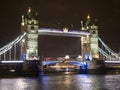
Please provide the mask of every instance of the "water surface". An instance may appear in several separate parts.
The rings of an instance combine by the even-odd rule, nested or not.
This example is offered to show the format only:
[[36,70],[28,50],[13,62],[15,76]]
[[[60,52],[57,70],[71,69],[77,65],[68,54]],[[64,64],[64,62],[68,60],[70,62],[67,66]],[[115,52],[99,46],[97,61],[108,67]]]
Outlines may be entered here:
[[0,90],[120,90],[120,75],[91,75],[83,74],[81,75],[78,74],[74,75],[47,75],[40,77],[42,76],[38,77],[31,77],[30,79],[30,77],[8,78],[0,78]]

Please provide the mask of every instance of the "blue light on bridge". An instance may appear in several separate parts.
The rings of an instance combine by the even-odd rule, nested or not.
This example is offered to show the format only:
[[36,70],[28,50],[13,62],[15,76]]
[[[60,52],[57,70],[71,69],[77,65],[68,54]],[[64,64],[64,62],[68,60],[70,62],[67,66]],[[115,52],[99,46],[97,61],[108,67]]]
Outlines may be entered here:
[[45,65],[49,65],[55,63],[51,61],[52,62],[48,61],[48,62],[43,61],[42,63],[43,67]]
[[90,54],[85,54],[85,60],[90,60]]
[[87,62],[81,62],[80,65],[80,69],[87,69],[87,65],[88,67]]
[[46,62],[42,62],[43,66],[46,65],[48,64]]
[[24,61],[26,58],[26,54],[24,52],[22,55],[22,60]]

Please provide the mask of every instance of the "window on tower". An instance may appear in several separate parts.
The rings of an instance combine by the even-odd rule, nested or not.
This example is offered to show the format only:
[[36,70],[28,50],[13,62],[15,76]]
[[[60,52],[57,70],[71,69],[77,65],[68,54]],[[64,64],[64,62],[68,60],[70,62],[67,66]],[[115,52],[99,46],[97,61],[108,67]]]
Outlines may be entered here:
[[92,34],[96,34],[95,30],[94,32],[93,30]]
[[34,26],[31,26],[31,30],[34,30],[35,29]]

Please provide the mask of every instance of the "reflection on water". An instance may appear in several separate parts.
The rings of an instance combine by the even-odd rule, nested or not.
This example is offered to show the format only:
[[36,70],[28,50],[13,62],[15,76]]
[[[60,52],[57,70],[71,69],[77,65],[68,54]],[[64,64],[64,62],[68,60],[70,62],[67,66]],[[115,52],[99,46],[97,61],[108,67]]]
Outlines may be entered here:
[[89,75],[85,74],[81,75],[77,74],[78,75],[48,75],[40,77],[34,78],[30,78],[26,77],[22,78],[1,78],[0,81],[0,90],[120,90],[120,75]]

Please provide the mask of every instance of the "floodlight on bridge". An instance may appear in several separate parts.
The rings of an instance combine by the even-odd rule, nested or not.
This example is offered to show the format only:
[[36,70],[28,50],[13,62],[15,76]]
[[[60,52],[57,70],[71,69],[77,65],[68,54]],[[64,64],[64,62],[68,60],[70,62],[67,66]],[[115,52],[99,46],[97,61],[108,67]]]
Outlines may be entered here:
[[68,59],[70,59],[70,57],[71,56],[67,55],[65,57],[66,61]]
[[22,39],[23,44],[25,41],[25,39]]
[[83,58],[80,54],[77,58],[78,60],[82,60]]

